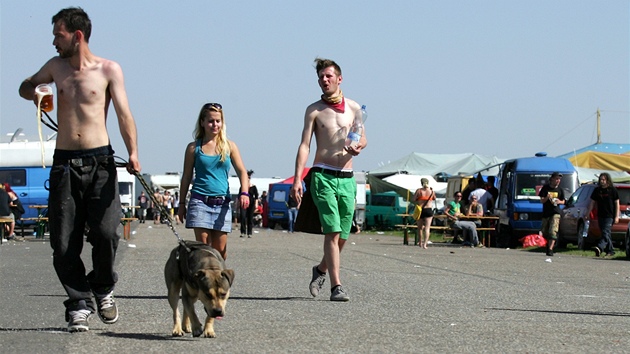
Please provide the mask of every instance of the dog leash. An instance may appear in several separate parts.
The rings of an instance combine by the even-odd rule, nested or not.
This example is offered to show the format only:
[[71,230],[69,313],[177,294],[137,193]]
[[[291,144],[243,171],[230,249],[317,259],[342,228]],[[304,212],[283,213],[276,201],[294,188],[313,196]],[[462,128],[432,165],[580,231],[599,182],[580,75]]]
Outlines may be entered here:
[[[173,224],[173,221],[170,215],[164,207],[162,203],[158,202],[152,190],[148,185],[146,181],[139,172],[133,170],[133,175],[137,178],[140,183],[155,206],[159,209],[160,213],[164,218],[164,219],[177,239],[179,244],[180,245],[185,248],[187,252],[191,252],[191,249],[187,246],[185,242],[179,235],[176,229]],[[123,162],[115,162],[116,167],[126,167],[127,161],[117,156],[113,157],[122,161]]]
[[[183,247],[189,252],[191,251],[184,241],[179,235],[173,224],[173,220],[171,219],[170,215],[166,210],[162,204],[158,202],[153,193],[144,179],[137,171],[133,171],[133,175],[137,178],[144,189],[150,197],[154,205],[157,205],[161,215],[166,217],[166,221],[171,230],[176,237],[179,244]],[[56,132],[58,131],[58,125],[44,110],[43,114],[47,117],[49,122],[44,121],[43,116],[39,116],[39,121],[45,125],[52,130]],[[128,162],[122,158],[114,155],[114,159],[118,159],[122,162],[115,162],[116,167],[126,167]],[[35,87],[35,85],[31,83],[31,85]],[[43,141],[42,144],[43,147]]]

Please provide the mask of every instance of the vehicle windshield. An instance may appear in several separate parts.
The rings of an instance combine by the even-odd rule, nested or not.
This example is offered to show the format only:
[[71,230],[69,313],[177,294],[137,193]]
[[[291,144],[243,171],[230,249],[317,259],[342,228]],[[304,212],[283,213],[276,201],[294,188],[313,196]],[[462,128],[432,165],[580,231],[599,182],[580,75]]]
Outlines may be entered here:
[[[539,193],[541,188],[548,183],[551,174],[531,173],[517,173],[516,180],[515,199],[520,200],[540,200]],[[560,187],[564,190],[565,198],[569,198],[573,191],[577,190],[575,174],[565,174],[561,180]]]
[[617,186],[617,190],[619,195],[619,201],[620,205],[630,205],[630,188],[621,187]]

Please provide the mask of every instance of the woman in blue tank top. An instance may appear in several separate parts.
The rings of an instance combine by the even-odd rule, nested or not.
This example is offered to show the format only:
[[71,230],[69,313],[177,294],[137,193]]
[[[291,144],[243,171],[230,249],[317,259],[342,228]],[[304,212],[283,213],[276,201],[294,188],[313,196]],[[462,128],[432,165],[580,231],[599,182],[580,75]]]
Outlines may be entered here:
[[248,208],[249,203],[247,171],[242,161],[237,145],[233,142],[227,139],[227,135],[222,106],[217,103],[208,103],[201,107],[194,134],[195,141],[188,144],[185,151],[183,172],[180,189],[180,196],[187,196],[194,172],[195,180],[192,188],[188,205],[181,203],[178,213],[179,218],[186,221],[185,226],[194,230],[196,240],[210,245],[220,253],[226,260],[227,235],[232,229],[232,215],[228,182],[230,167],[234,167],[241,184],[239,197],[237,201],[241,208]]

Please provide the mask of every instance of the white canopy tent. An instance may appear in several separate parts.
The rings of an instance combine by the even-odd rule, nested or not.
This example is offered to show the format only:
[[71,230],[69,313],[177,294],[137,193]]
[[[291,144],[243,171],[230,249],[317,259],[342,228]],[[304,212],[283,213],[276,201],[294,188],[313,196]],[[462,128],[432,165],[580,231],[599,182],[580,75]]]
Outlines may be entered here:
[[[404,157],[374,170],[369,171],[370,176],[382,178],[396,174],[423,175],[429,175],[434,176],[439,173],[445,173],[449,175],[466,174],[471,174],[493,165],[497,165],[506,160],[493,156],[487,156],[470,153],[456,154],[439,154],[417,153],[412,153]],[[498,168],[496,167],[484,172],[483,175],[494,175],[498,174]]]
[[420,187],[420,180],[423,176],[429,179],[431,187],[437,192],[446,188],[446,182],[440,189],[441,184],[432,177],[439,174],[456,175],[461,174],[472,175],[479,171],[484,175],[498,175],[498,165],[505,160],[494,156],[487,156],[470,153],[460,154],[438,154],[412,153],[402,158],[368,173],[368,181],[372,193],[379,193],[389,191],[395,191],[408,201],[409,195],[413,195],[416,189]]

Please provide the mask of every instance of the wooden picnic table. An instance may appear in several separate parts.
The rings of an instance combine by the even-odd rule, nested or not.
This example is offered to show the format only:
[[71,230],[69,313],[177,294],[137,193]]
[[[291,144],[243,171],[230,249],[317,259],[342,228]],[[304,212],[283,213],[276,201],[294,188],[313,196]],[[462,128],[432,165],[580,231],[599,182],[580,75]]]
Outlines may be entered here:
[[[414,216],[411,214],[396,214],[399,216],[403,217],[404,224],[394,225],[403,229],[403,244],[408,246],[409,242],[408,235],[409,229],[415,229],[414,245],[418,245],[419,241],[419,231],[417,225],[408,223],[408,218]],[[477,230],[481,235],[480,239],[485,246],[489,247],[491,242],[491,232],[496,230],[496,223],[494,226],[482,227],[477,227]],[[468,216],[462,215],[458,217],[463,220],[486,220],[490,221],[499,219],[499,217],[491,215],[477,216]],[[430,230],[453,230],[448,226],[443,226],[431,225]],[[447,219],[446,214],[434,215],[434,219]]]

